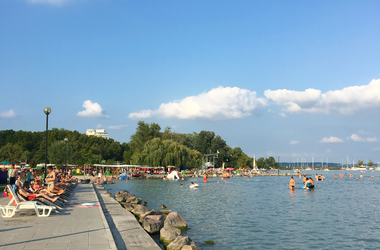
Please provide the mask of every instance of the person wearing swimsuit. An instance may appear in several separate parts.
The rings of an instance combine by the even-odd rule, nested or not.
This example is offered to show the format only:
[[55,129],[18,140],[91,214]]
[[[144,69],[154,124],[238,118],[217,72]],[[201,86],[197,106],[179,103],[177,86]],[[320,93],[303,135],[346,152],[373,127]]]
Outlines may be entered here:
[[48,174],[45,180],[47,182],[48,186],[48,188],[47,188],[49,192],[54,193],[55,182],[56,180],[56,176],[54,172],[52,167],[50,166],[46,169],[48,170]]

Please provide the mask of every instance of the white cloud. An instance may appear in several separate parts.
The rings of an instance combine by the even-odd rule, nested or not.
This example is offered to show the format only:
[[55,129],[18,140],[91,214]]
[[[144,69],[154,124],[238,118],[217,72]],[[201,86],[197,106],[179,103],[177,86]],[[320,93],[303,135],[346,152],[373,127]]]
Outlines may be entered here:
[[343,142],[343,140],[337,137],[334,137],[332,136],[328,138],[326,137],[325,137],[319,142],[324,143],[339,143]]
[[293,145],[295,144],[298,144],[299,142],[295,140],[293,140],[289,143]]
[[134,119],[143,119],[151,117],[155,112],[150,110],[142,110],[142,111],[134,113],[130,113],[128,116],[129,118]]
[[127,127],[127,125],[116,125],[112,126],[108,126],[107,129],[112,130],[119,130],[123,128]]
[[86,109],[83,111],[81,111],[77,113],[77,116],[86,117],[93,117],[104,118],[108,118],[109,116],[105,114],[104,114],[103,110],[99,104],[97,103],[93,103],[89,100],[85,100],[82,106]]
[[377,151],[380,151],[380,147],[376,147],[371,150]]
[[347,138],[352,140],[356,142],[377,142],[377,138],[376,137],[368,138],[363,138],[356,134],[352,134],[351,136],[347,137]]
[[66,3],[76,1],[74,0],[27,0],[27,2],[34,4],[48,4],[53,5],[60,6]]
[[282,112],[278,114],[282,117],[286,117],[286,114],[283,112]]
[[338,90],[332,90],[322,94],[321,90],[313,89],[307,89],[304,91],[297,91],[284,89],[272,90],[266,90],[264,94],[266,98],[273,101],[278,105],[283,107],[283,112],[294,113],[294,112],[325,113],[327,114],[334,109],[342,114],[349,114],[362,109],[380,106],[380,79],[376,79],[371,81],[368,85],[352,86]]
[[333,151],[330,149],[326,149],[326,153],[329,154]]
[[0,118],[11,118],[16,116],[15,112],[11,109],[9,111],[5,111],[1,113],[0,114]]
[[96,129],[101,129],[103,127],[102,124],[97,124]]
[[175,119],[201,119],[220,120],[241,118],[260,113],[267,104],[267,100],[264,98],[256,98],[256,92],[245,89],[241,89],[237,87],[219,87],[195,96],[190,96],[178,101],[175,101],[167,103],[162,103],[157,110],[145,110],[134,113],[130,113],[128,117],[134,119],[140,119],[155,116],[166,119],[174,118]]

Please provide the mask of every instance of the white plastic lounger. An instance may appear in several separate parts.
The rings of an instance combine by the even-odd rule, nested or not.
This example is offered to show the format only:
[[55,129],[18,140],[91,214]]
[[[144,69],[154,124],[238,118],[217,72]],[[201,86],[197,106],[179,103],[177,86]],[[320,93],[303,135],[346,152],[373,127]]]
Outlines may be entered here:
[[20,201],[14,191],[12,187],[13,186],[7,185],[10,201],[6,206],[0,206],[1,210],[1,214],[3,218],[4,217],[9,218],[14,216],[16,212],[21,210],[24,209],[34,209],[38,217],[48,217],[52,211],[53,207],[49,206],[37,205],[37,203],[33,201]]

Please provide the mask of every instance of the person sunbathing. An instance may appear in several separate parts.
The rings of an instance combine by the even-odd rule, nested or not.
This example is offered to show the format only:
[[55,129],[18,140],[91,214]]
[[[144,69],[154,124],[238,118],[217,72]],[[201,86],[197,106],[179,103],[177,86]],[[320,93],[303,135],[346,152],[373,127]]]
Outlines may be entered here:
[[54,193],[49,192],[47,189],[43,189],[41,186],[42,181],[40,179],[36,179],[33,184],[33,193],[40,193],[48,195],[51,197],[55,197],[60,196]]
[[16,187],[17,185],[19,194],[31,201],[35,199],[36,198],[41,197],[46,199],[52,202],[53,202],[57,201],[59,197],[57,197],[53,198],[45,194],[34,194],[30,193],[22,187],[21,183],[20,182],[16,182]]

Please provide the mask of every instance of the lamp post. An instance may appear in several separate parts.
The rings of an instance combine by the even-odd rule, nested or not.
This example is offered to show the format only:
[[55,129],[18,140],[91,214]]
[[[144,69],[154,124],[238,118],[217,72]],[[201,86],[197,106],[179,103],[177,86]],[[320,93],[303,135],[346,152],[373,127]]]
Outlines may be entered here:
[[46,107],[44,108],[44,112],[46,115],[46,138],[45,143],[46,141],[45,146],[45,161],[44,178],[44,182],[46,177],[47,161],[47,155],[48,139],[48,116],[51,112],[51,108],[50,107]]
[[68,138],[64,138],[65,145],[65,171],[67,174],[67,160],[66,159],[67,159],[66,155],[67,147]]

